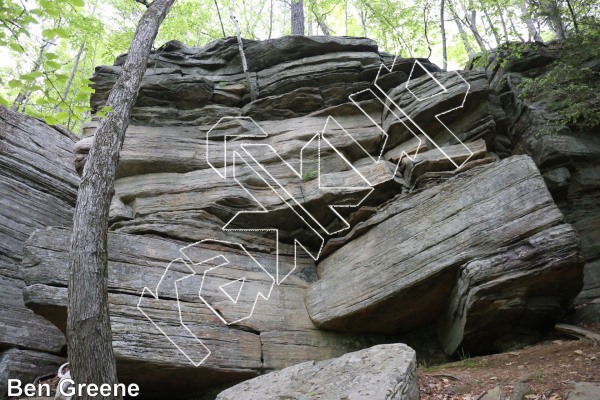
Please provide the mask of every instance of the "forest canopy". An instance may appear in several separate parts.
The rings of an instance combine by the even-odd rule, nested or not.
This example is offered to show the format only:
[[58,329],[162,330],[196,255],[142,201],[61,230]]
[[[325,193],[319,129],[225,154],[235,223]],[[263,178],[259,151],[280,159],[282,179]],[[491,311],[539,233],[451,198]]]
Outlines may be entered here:
[[[376,40],[382,50],[408,57],[427,57],[439,65],[452,69],[460,68],[477,54],[484,53],[504,43],[545,42],[555,39],[597,38],[600,3],[596,0],[423,0],[401,2],[394,0],[184,0],[177,0],[160,29],[155,46],[170,40],[178,40],[190,46],[200,46],[215,39],[236,34],[236,27],[230,16],[234,15],[244,39],[264,40],[290,34],[352,36],[365,36]],[[147,5],[145,0],[0,0],[0,104],[45,120],[48,124],[59,124],[80,133],[82,123],[91,118],[89,99],[92,91],[90,78],[96,65],[111,64],[117,56],[127,51],[137,24]],[[597,40],[583,40],[593,48]]]

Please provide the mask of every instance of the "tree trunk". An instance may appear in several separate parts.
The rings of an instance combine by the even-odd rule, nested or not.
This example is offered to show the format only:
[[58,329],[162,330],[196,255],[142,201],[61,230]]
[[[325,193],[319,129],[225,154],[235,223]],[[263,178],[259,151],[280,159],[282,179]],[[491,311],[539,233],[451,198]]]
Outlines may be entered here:
[[478,30],[477,25],[476,11],[471,9],[470,14],[470,21],[468,17],[467,16],[468,25],[474,36],[481,50],[485,52],[487,50],[486,47],[485,43]]
[[268,39],[271,39],[273,27],[273,0],[270,0],[270,9],[269,26],[269,30]]
[[500,40],[497,29],[496,29],[490,16],[485,7],[482,7],[487,21],[488,21],[489,26],[496,43],[496,47],[500,44]]
[[529,37],[529,41],[541,42],[542,40],[538,30],[536,28],[534,22],[531,17],[527,9],[527,5],[524,1],[521,5],[521,12],[526,24],[528,31]]
[[[71,243],[69,271],[67,334],[68,353],[72,375],[75,382],[100,385],[117,383],[116,367],[112,343],[112,334],[109,315],[107,287],[107,236],[109,207],[114,191],[115,174],[120,152],[129,120],[146,67],[149,55],[159,27],[175,0],[154,0],[140,19],[121,72],[107,100],[107,104],[112,110],[105,119],[101,120],[95,134],[94,141],[84,168],[78,192]],[[79,399],[88,400],[112,400],[121,396],[101,396],[91,397],[85,394]]]
[[563,21],[561,12],[555,0],[541,0],[540,3],[545,12],[548,17],[549,24],[558,39],[566,39],[566,32]]
[[442,41],[443,70],[447,70],[447,44],[445,28],[444,14],[445,6],[445,0],[441,0],[440,9],[440,27],[441,31]]
[[367,37],[367,25],[368,10],[359,9],[359,15],[363,32],[363,36],[366,37]]
[[[82,43],[75,58],[70,74],[61,98],[61,103],[65,103],[73,80],[78,68],[82,53],[85,47],[85,43]],[[60,103],[57,103],[54,108],[56,110]]]
[[448,5],[450,12],[451,12],[458,31],[466,51],[470,59],[472,59],[474,55],[474,51],[469,41],[468,36],[463,27],[463,24],[459,17],[453,4],[451,1],[448,1]]
[[[15,99],[11,108],[14,111],[20,111],[21,106],[23,106],[25,102],[29,97],[31,93],[29,89],[32,85],[32,83],[29,83],[22,88]],[[54,37],[51,41],[46,41],[39,47],[38,57],[34,63],[34,66],[30,72],[30,74],[40,70],[41,69],[45,50],[50,46],[55,44],[57,37]],[[22,111],[26,111],[24,106]]]
[[303,0],[291,0],[291,34],[304,35],[304,17]]
[[426,2],[424,5],[423,12],[423,16],[424,34],[426,41],[428,49],[428,54],[426,58],[430,59],[432,52],[431,44],[430,42],[428,32],[428,19],[429,7],[429,3]]
[[218,0],[214,0],[214,4],[215,4],[218,15],[218,20],[219,18],[220,25],[222,32],[223,37],[224,37],[225,39],[226,35],[220,11],[217,1]]
[[256,100],[256,95],[249,71],[248,70],[247,62],[243,46],[243,43],[239,26],[239,23],[233,12],[234,6],[234,0],[232,0],[230,8],[230,18],[233,22],[235,26],[236,30],[236,34],[240,56],[242,63],[243,70],[245,74],[250,94],[251,99],[252,101]]
[[579,33],[579,28],[577,19],[573,8],[572,8],[570,0],[566,0],[567,5],[572,18],[573,23],[574,27],[576,33]]
[[525,40],[524,38],[516,28],[515,26],[512,18],[508,17],[512,30],[513,34],[517,36],[521,42],[525,42]]
[[509,37],[507,28],[505,20],[503,15],[503,11],[498,3],[496,3],[497,10],[500,18],[501,24],[503,31],[505,43],[509,41]]
[[348,0],[345,0],[345,7],[344,5],[345,11],[345,36],[347,36],[349,35],[348,26]]

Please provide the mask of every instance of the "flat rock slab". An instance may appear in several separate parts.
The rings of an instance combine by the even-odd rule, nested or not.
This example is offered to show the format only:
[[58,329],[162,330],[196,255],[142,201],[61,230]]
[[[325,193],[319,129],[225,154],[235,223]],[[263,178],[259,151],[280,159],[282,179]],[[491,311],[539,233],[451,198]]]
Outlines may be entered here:
[[554,203],[536,166],[528,156],[514,156],[496,163],[472,169],[434,187],[405,196],[400,196],[368,221],[358,225],[347,237],[347,244],[319,263],[318,270],[321,279],[311,285],[307,293],[306,304],[312,320],[322,328],[353,331],[359,330],[384,333],[407,331],[434,320],[447,303],[448,296],[454,286],[458,267],[469,261],[491,254],[498,249],[552,227],[563,223],[563,216]]
[[575,382],[573,391],[569,392],[569,400],[597,400],[600,396],[600,384],[592,382]]
[[418,381],[416,373],[416,354],[411,348],[403,344],[389,344],[376,346],[363,350],[347,354],[338,358],[317,362],[307,362],[261,376],[244,382],[222,392],[217,396],[217,400],[270,399],[293,399],[297,400],[314,399],[341,399],[354,400],[371,399],[375,400],[382,399],[415,400],[419,399]]

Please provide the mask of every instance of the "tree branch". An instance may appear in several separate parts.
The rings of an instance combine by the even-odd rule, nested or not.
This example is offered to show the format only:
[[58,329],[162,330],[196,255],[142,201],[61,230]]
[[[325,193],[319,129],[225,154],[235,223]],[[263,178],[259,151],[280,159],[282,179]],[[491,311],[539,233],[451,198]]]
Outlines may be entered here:
[[148,8],[150,5],[150,3],[148,3],[148,0],[134,0],[134,1],[143,5]]

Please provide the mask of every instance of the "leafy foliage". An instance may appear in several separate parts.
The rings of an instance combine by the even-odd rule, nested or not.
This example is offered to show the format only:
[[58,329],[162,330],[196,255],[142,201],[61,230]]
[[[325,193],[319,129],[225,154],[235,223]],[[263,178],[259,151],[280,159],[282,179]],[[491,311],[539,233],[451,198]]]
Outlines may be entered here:
[[600,58],[600,49],[598,45],[600,38],[600,30],[592,29],[580,34],[572,36],[562,43],[561,56],[550,66],[546,74],[532,78],[525,78],[520,85],[522,97],[533,101],[539,101],[550,111],[556,114],[556,120],[543,133],[556,133],[566,126],[572,130],[585,132],[600,126],[600,98],[598,94],[600,90],[600,65],[596,64]]
[[[0,104],[43,119],[52,124],[61,124],[76,132],[92,117],[88,99],[93,92],[90,79],[96,65],[112,64],[115,58],[126,51],[134,33],[136,25],[144,10],[144,5],[134,0],[0,0]],[[445,26],[448,62],[451,68],[457,68],[469,57],[485,66],[489,50],[504,43],[519,47],[522,42],[553,39],[557,34],[557,25],[570,40],[574,40],[578,31],[589,32],[592,25],[597,24],[600,6],[596,0],[486,0],[444,0],[446,18],[440,20],[440,0],[416,0],[410,3],[391,0],[303,0],[306,30],[309,35],[336,35],[365,36],[376,40],[381,50],[407,57],[429,57],[442,66],[442,21]],[[235,30],[228,16],[230,2],[221,0],[177,0],[159,32],[157,46],[168,40],[179,40],[190,46],[199,46],[225,35],[233,35]],[[262,40],[290,34],[290,0],[235,0],[234,7],[243,38]],[[594,117],[584,106],[586,100],[568,106],[557,105],[555,110],[564,109],[562,118],[570,123],[581,118],[592,122]],[[567,91],[565,98],[587,99],[589,91],[574,81],[557,89]],[[573,77],[568,68],[580,61],[574,60],[557,69],[554,75],[536,81],[539,86],[560,80],[558,74]],[[578,71],[582,83],[592,71]],[[519,49],[511,48],[507,52],[518,58]]]

